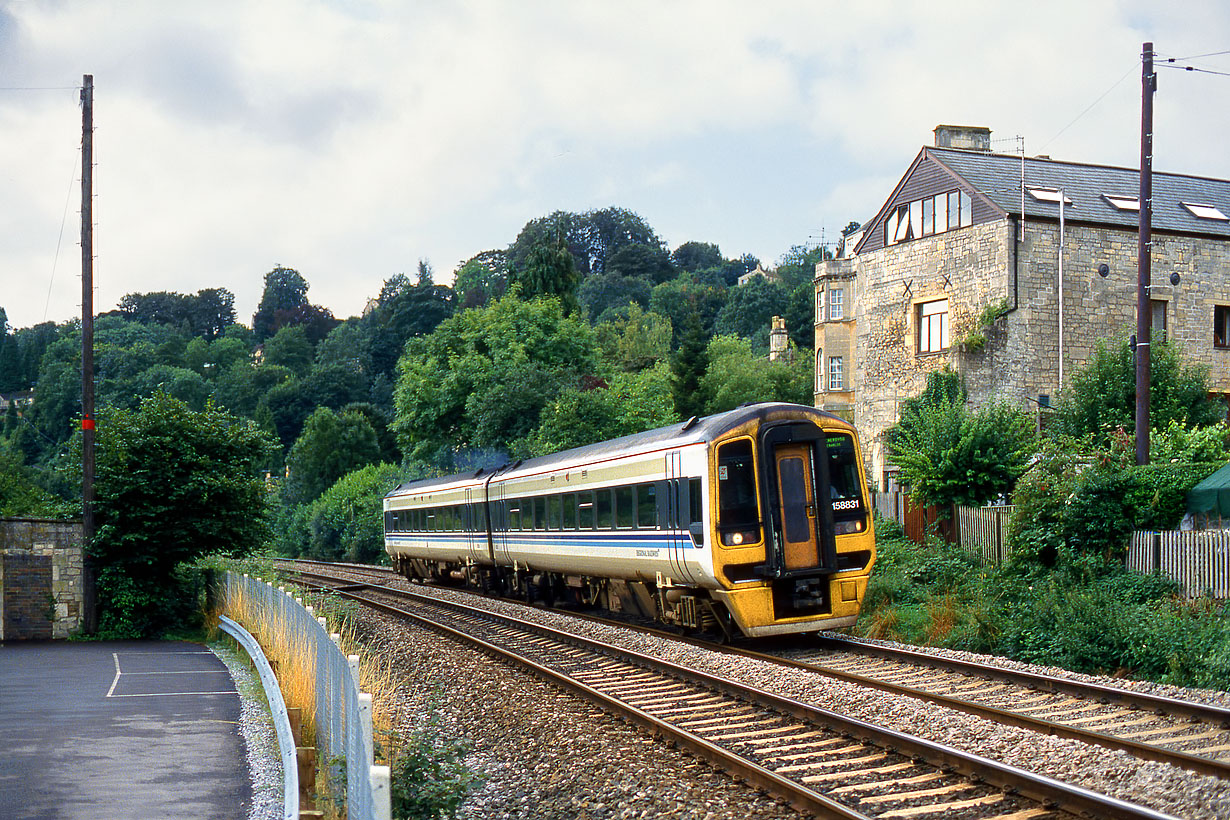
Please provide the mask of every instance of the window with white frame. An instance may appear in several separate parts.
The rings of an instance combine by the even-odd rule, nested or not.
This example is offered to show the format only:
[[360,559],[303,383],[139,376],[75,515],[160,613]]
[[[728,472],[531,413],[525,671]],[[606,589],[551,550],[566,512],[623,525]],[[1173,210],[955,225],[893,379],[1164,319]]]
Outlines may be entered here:
[[828,318],[834,321],[843,319],[844,315],[844,288],[833,288],[829,290],[829,313]]
[[829,356],[829,391],[840,391],[844,390],[843,375],[843,358],[840,356]]
[[899,205],[890,212],[884,222],[884,242],[886,246],[972,225],[972,198],[967,192],[958,190]]
[[826,291],[825,287],[821,286],[816,290],[816,318],[817,322],[823,322],[826,316],[825,307],[825,297]]
[[918,350],[920,354],[941,352],[949,347],[949,303],[947,299],[943,299],[923,303],[918,306]]

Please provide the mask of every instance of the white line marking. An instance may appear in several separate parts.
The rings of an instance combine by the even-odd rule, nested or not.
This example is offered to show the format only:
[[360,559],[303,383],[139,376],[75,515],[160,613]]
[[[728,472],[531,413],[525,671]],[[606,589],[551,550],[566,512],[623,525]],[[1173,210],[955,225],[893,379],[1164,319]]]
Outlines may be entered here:
[[106,697],[112,697],[121,675],[118,654],[113,652],[113,656],[116,672],[115,677]]
[[108,697],[121,698],[160,697],[189,696],[228,695],[237,695],[238,691],[230,691],[204,692],[182,692],[160,693],[153,693],[114,695]]
[[194,670],[172,671],[136,672],[125,673],[128,677],[139,676],[165,675],[188,674],[229,674],[229,671],[225,669],[220,670],[210,669],[208,670]]

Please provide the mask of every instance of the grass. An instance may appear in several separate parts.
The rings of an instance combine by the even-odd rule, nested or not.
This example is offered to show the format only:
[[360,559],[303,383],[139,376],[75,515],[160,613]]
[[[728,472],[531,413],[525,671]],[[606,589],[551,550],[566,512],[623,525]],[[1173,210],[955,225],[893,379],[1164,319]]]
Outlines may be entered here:
[[1159,576],[1137,575],[1093,559],[1071,559],[1050,570],[1023,565],[983,566],[954,547],[935,540],[921,546],[906,540],[897,526],[887,522],[877,522],[877,560],[855,633],[867,637],[986,653],[1083,672],[1126,676],[1191,687],[1230,689],[1230,607],[1206,597],[1190,600],[1177,597],[1175,584]]

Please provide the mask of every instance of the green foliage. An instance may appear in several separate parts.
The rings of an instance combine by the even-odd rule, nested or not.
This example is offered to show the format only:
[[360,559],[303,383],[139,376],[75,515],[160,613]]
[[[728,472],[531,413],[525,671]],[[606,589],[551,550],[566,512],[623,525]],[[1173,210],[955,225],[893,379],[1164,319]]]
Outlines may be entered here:
[[626,310],[630,303],[643,308],[648,304],[652,286],[649,281],[636,277],[629,277],[617,272],[609,272],[604,274],[594,275],[586,278],[577,289],[576,296],[581,306],[585,308],[592,321],[597,322],[606,321],[611,314],[622,309]]
[[508,265],[506,254],[503,250],[490,250],[479,253],[465,262],[455,271],[453,288],[456,294],[459,307],[464,308],[482,307],[492,300],[503,296],[507,287]]
[[708,268],[720,267],[724,261],[718,246],[710,243],[691,241],[680,244],[671,254],[672,261],[676,267],[683,271],[691,272]]
[[70,504],[37,484],[32,471],[24,466],[20,455],[0,445],[0,517],[57,518],[68,518],[80,515],[80,508]]
[[1085,558],[1056,571],[1021,571],[1019,566],[980,569],[953,547],[938,544],[916,545],[904,539],[897,529],[877,520],[877,560],[856,630],[859,634],[914,643],[996,654],[1015,659],[1092,673],[1120,673],[1183,686],[1230,688],[1230,620],[1223,609],[1207,598],[1188,602],[1176,597],[1176,584],[1160,576],[1128,574],[1120,565]]
[[481,783],[481,776],[466,765],[464,759],[471,749],[469,741],[449,736],[442,725],[438,710],[431,706],[423,723],[407,735],[390,737],[391,755],[391,801],[392,815],[400,820],[435,820],[454,817],[469,792]]
[[613,377],[608,387],[585,390],[571,389],[564,391],[542,411],[538,428],[522,442],[514,446],[515,453],[522,457],[538,456],[661,427],[679,421],[670,402],[668,389],[669,371],[663,363],[636,373],[620,373]]
[[445,320],[431,335],[411,340],[399,365],[400,376],[396,394],[397,415],[393,425],[404,454],[418,460],[431,461],[440,450],[479,447],[505,448],[537,427],[539,412],[565,387],[580,383],[581,376],[594,373],[597,365],[596,346],[591,328],[577,317],[565,317],[557,299],[523,301],[510,294],[485,308],[464,311]]
[[338,414],[326,407],[318,407],[305,423],[303,431],[292,447],[287,458],[288,475],[284,491],[287,502],[301,504],[310,503],[345,474],[379,460],[380,449],[375,430],[363,414],[356,412]]
[[700,393],[705,399],[705,415],[729,410],[749,402],[776,401],[810,404],[814,396],[813,381],[814,354],[809,350],[795,350],[793,360],[768,361],[766,357],[756,355],[749,340],[732,336],[715,336],[706,349],[708,364],[704,375],[700,380]]
[[[1055,423],[1058,432],[1077,437],[1092,435],[1097,443],[1105,446],[1116,429],[1134,430],[1136,390],[1133,352],[1128,341],[1112,348],[1100,344],[1090,364],[1075,373],[1068,388],[1063,391],[1056,406]],[[1185,365],[1178,347],[1169,341],[1151,345],[1150,422],[1152,429],[1167,429],[1172,421],[1187,427],[1200,427],[1225,422],[1226,406],[1209,397],[1207,368]]]
[[1172,418],[1163,428],[1153,427],[1150,437],[1150,458],[1153,463],[1213,463],[1220,464],[1230,461],[1230,428],[1225,423],[1189,428]]
[[573,258],[566,245],[561,242],[544,242],[534,246],[526,257],[523,267],[516,269],[512,279],[518,287],[520,295],[527,299],[543,296],[555,297],[560,301],[566,315],[575,312],[579,306],[576,296],[576,289],[581,279]]
[[658,314],[644,312],[636,303],[628,306],[626,318],[614,319],[597,326],[596,335],[605,360],[623,371],[632,372],[641,370],[668,359],[673,332],[669,319]]
[[264,289],[257,311],[254,315],[252,325],[256,340],[262,342],[271,336],[286,323],[285,316],[298,309],[308,305],[307,296],[309,285],[301,274],[293,269],[278,265],[264,276]]
[[110,638],[143,638],[157,636],[177,614],[179,586],[173,574],[176,566],[208,552],[244,553],[261,545],[267,539],[266,490],[258,469],[273,443],[253,424],[210,406],[195,412],[178,400],[160,393],[144,400],[138,410],[114,410],[102,413],[97,436],[96,517],[98,529],[88,554],[99,569],[100,634]]
[[404,473],[392,464],[371,464],[344,475],[309,504],[291,507],[279,513],[285,526],[279,528],[275,544],[279,553],[289,556],[328,561],[341,561],[376,564],[388,562],[384,544],[383,501],[385,494],[395,488]]
[[673,279],[677,272],[667,251],[658,244],[645,244],[637,242],[625,245],[611,254],[607,262],[605,272],[643,280],[652,285]]
[[1024,471],[1035,446],[1034,426],[1027,414],[1001,403],[994,403],[971,413],[963,407],[964,390],[951,374],[942,372],[930,374],[927,392],[903,406],[901,419],[886,435],[891,461],[899,467],[901,481],[910,487],[912,499],[926,506],[937,505],[944,512],[953,504],[976,506],[1009,492]]
[[706,338],[702,329],[698,312],[694,310],[686,315],[685,324],[678,347],[671,359],[670,396],[677,415],[684,419],[704,415],[706,403],[700,384],[708,365]]
[[314,350],[304,327],[297,325],[288,325],[280,328],[265,342],[263,362],[287,368],[297,375],[303,376],[311,369],[314,358]]
[[746,283],[731,290],[725,305],[719,311],[714,322],[714,333],[721,335],[735,335],[747,338],[760,336],[767,340],[767,335],[772,323],[772,317],[785,315],[788,304],[788,291],[782,286],[757,275]]

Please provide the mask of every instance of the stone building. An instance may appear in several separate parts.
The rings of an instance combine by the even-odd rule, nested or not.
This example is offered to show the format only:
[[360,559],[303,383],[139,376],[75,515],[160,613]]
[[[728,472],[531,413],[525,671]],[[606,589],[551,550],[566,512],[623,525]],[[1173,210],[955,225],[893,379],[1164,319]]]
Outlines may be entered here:
[[[988,129],[936,128],[937,147],[924,147],[860,236],[851,238],[842,257],[816,265],[816,405],[855,422],[863,438],[870,473],[883,485],[889,480],[882,433],[898,420],[901,402],[922,392],[929,372],[948,366],[963,374],[973,405],[1001,399],[1027,409],[1044,408],[1102,343],[1117,344],[1135,332],[1139,170],[990,153]],[[1230,181],[1155,172],[1153,177],[1151,331],[1181,343],[1186,359],[1209,366],[1211,390],[1230,397]]]
[[19,640],[66,638],[78,633],[83,627],[87,595],[81,521],[0,518],[0,642]]

